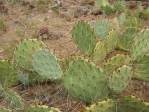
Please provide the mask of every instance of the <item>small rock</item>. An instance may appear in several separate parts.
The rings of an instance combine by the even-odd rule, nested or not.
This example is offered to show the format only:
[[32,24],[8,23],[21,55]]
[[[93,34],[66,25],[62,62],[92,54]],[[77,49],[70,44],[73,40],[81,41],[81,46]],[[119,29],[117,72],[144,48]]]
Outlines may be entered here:
[[72,19],[72,18],[69,12],[67,11],[65,12],[60,12],[60,15],[63,19],[64,17],[67,21],[71,21]]
[[59,32],[49,31],[48,27],[45,27],[41,28],[37,34],[37,38],[39,38],[41,40],[48,40],[48,39],[52,40],[56,40],[64,36],[61,34],[63,33]]
[[76,18],[83,16],[83,15],[87,15],[90,11],[90,9],[86,6],[79,6],[75,8],[74,11],[73,16]]

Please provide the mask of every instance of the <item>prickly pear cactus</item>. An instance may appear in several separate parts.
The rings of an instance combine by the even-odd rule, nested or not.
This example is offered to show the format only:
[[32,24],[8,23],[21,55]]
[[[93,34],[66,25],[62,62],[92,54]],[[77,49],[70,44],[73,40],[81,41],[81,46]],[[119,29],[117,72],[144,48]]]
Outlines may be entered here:
[[119,37],[117,36],[119,36],[117,31],[113,30],[112,29],[109,33],[109,34],[105,40],[103,42],[105,43],[106,47],[108,53],[113,51],[117,46],[118,40],[119,42]]
[[36,52],[33,56],[33,60],[32,62],[34,71],[36,71],[39,75],[48,79],[54,80],[59,79],[62,77],[62,73],[63,74],[59,64],[58,63],[58,62],[55,56],[50,52],[48,51],[50,50],[45,49],[44,50],[40,50]]
[[76,44],[79,49],[83,52],[87,54],[91,54],[92,53],[94,48],[96,44],[96,36],[93,29],[90,27],[90,25],[85,22],[81,21],[79,21],[74,27],[72,31],[72,38]]
[[142,27],[142,23],[138,20],[138,18],[131,16],[133,15],[126,14],[122,14],[116,19],[119,21],[120,29],[121,27],[120,38],[118,44],[118,46],[120,49],[129,51],[132,45],[133,41],[134,37],[135,39],[136,34],[140,29]]
[[45,48],[45,46],[43,42],[35,39],[26,39],[22,41],[17,47],[14,54],[14,60],[17,66],[26,70],[32,70],[32,56],[36,51],[40,49]]
[[101,19],[103,20],[98,20],[95,24],[95,31],[97,35],[97,38],[98,36],[101,40],[102,39],[106,38],[109,33],[112,29],[112,25],[110,21],[107,19]]
[[130,30],[133,31],[137,31],[139,30],[137,29],[141,27],[141,23],[138,18],[135,17],[131,15],[127,16],[125,23],[124,21],[124,26],[125,28]]
[[131,53],[133,60],[136,60],[143,57],[144,55],[149,54],[149,29],[145,29],[147,30],[143,30],[140,32],[138,34],[134,39],[132,46]]
[[126,8],[126,2],[123,0],[118,0],[114,2],[113,7],[114,7],[114,11],[118,13],[122,13]]
[[130,80],[131,80],[132,74],[131,67],[125,65],[119,68],[115,71],[113,73],[109,78],[109,86],[113,92],[117,93],[121,93],[128,85]]
[[91,105],[90,107],[86,107],[85,111],[82,112],[148,112],[149,108],[149,103],[145,102],[144,102],[141,100],[133,96],[127,96],[125,97],[120,98],[122,99],[113,100],[109,99],[102,101],[98,101],[100,102]]
[[133,66],[133,70],[134,76],[133,74],[134,78],[136,78],[140,80],[142,80],[149,81],[149,54],[147,57],[147,55],[143,57],[135,62],[134,62]]
[[127,29],[123,32],[122,33],[120,36],[120,38],[118,42],[118,47],[123,50],[129,51],[132,45],[133,39],[134,39],[136,35],[136,31],[133,31],[129,29]]
[[24,108],[24,104],[22,98],[14,91],[10,89],[3,89],[2,91],[1,89],[1,94],[3,98],[4,96],[4,100],[9,104],[9,108],[16,110],[19,110]]
[[125,13],[121,13],[118,17],[117,15],[117,20],[120,26],[123,26],[126,20],[126,14]]
[[91,105],[92,106],[86,107],[86,108],[84,112],[115,112],[114,109],[115,109],[114,106],[115,108],[115,103],[112,101],[114,100],[108,99],[107,100],[101,101]]
[[131,60],[131,59],[128,55],[120,54],[116,54],[116,55],[109,59],[107,61],[104,65],[104,68],[105,72],[109,74],[110,73],[111,73],[116,69],[124,65],[129,65],[129,64]]
[[104,60],[108,53],[112,52],[117,46],[118,39],[118,35],[117,35],[116,31],[112,30],[111,32],[110,30],[108,37],[102,41],[99,41],[96,45],[96,46],[94,50],[93,56],[93,60],[97,62],[100,62]]
[[96,45],[95,50],[94,48],[93,59],[95,62],[100,62],[104,60],[107,54],[107,51],[105,43],[104,43],[101,41],[99,41]]
[[24,111],[27,112],[61,112],[58,108],[54,108],[54,107],[49,108],[48,106],[42,105],[41,106],[39,105],[35,106],[31,106],[26,110]]
[[12,64],[7,60],[0,60],[0,85],[5,88],[9,87],[15,84],[16,84],[17,80],[17,75],[16,70]]
[[129,96],[122,98],[117,104],[117,112],[148,112],[149,110],[149,103],[143,101],[133,96]]
[[65,74],[63,80],[64,86],[65,88],[72,96],[82,100],[83,101],[88,103],[99,99],[100,97],[101,99],[107,97],[109,93],[109,89],[107,87],[107,77],[104,72],[100,69],[96,68],[96,66],[89,63],[84,60],[80,59],[78,59],[74,61],[70,64],[68,71]]
[[98,9],[102,10],[103,13],[107,15],[110,15],[114,13],[114,7],[111,5],[110,4],[108,0],[96,0],[95,4]]

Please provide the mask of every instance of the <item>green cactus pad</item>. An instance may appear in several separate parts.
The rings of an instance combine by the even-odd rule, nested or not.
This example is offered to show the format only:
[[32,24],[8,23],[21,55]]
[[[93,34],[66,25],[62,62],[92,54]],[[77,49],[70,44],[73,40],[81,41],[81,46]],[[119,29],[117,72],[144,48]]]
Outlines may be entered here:
[[101,7],[102,11],[105,15],[109,15],[108,16],[113,14],[114,12],[115,14],[115,10],[113,5],[109,5]]
[[123,0],[119,0],[115,1],[113,5],[114,9],[115,12],[119,13],[123,12],[126,8],[126,2]]
[[95,24],[95,31],[97,35],[97,38],[98,36],[101,40],[102,39],[106,38],[109,33],[112,29],[112,25],[110,21],[107,19],[101,19],[103,20],[98,20]]
[[0,60],[0,84],[1,86],[6,88],[11,86],[15,84],[16,84],[17,80],[17,76],[16,69],[14,67],[9,61],[5,60]]
[[125,23],[124,21],[124,26],[125,28],[130,30],[133,31],[138,31],[139,27],[140,29],[141,23],[138,18],[135,17],[131,15],[129,16],[127,16]]
[[109,34],[105,40],[103,42],[105,43],[106,47],[108,53],[112,52],[117,46],[119,40],[119,36],[117,31],[113,30],[112,29],[109,33]]
[[134,61],[135,60],[143,57],[144,55],[149,54],[149,29],[148,29],[141,31],[134,39],[133,45],[131,50],[131,54]]
[[15,64],[16,62],[17,66],[26,70],[31,70],[32,72],[32,55],[38,50],[46,47],[43,42],[35,39],[26,39],[22,41],[18,46],[15,51],[14,56]]
[[125,65],[115,71],[113,73],[109,79],[109,86],[111,89],[112,90],[116,93],[120,93],[128,86],[130,79],[131,81],[132,74],[131,67],[125,66]]
[[34,70],[41,76],[46,78],[52,80],[60,79],[62,77],[62,73],[63,74],[59,64],[58,63],[58,62],[55,56],[50,52],[48,51],[50,50],[45,49],[44,50],[40,50],[36,52],[33,56],[33,60],[32,62]]
[[90,27],[90,25],[85,22],[81,21],[80,21],[73,27],[72,34],[72,38],[73,40],[76,44],[79,49],[83,52],[87,54],[91,54],[92,53],[94,48],[96,44],[96,36],[93,29]]
[[54,108],[54,107],[49,108],[48,106],[42,105],[38,105],[34,106],[30,106],[27,110],[24,111],[27,112],[61,112],[58,108]]
[[117,18],[118,22],[121,27],[123,26],[126,20],[126,15],[127,14],[124,13],[120,14]]
[[92,106],[86,107],[86,108],[84,112],[116,112],[113,110],[115,110],[114,106],[115,108],[115,103],[112,101],[114,100],[108,99],[107,100],[101,101],[91,105]]
[[9,104],[9,108],[17,110],[23,109],[24,108],[24,104],[22,98],[14,91],[10,89],[3,89],[3,91],[1,91],[2,95],[3,98],[4,96],[5,101]]
[[107,38],[102,41],[99,41],[96,45],[95,50],[94,48],[93,59],[95,61],[103,61],[107,55],[109,53],[113,51],[117,46],[117,45],[119,38],[118,40],[118,36],[116,32],[117,31],[111,30],[113,31],[110,31],[107,37]]
[[118,104],[117,105],[117,112],[148,112],[149,110],[149,103],[145,102],[144,102],[141,100],[133,96],[130,96],[122,98]]
[[136,78],[142,80],[149,81],[149,56],[145,55],[147,56],[144,56],[144,57],[140,59],[135,62],[134,61],[133,70],[134,76],[133,74],[134,78]]
[[109,90],[107,86],[107,77],[104,72],[100,69],[97,69],[95,65],[90,64],[90,63],[85,61],[81,59],[80,59],[73,61],[70,65],[68,71],[65,73],[63,81],[64,85],[64,86],[72,96],[82,100],[83,101],[88,103],[96,100],[100,98],[102,99],[103,98],[107,97],[109,93]]
[[95,50],[94,48],[93,59],[95,62],[99,62],[104,60],[107,54],[107,52],[106,45],[101,41],[99,41],[96,45]]
[[132,45],[133,39],[134,39],[136,35],[136,31],[132,31],[131,29],[126,29],[121,35],[119,40],[118,43],[118,47],[123,50],[129,51]]
[[107,61],[104,65],[104,69],[106,73],[110,74],[111,73],[116,69],[122,66],[123,65],[129,65],[129,64],[131,60],[131,58],[127,55],[122,54],[118,54],[114,56],[108,60]]

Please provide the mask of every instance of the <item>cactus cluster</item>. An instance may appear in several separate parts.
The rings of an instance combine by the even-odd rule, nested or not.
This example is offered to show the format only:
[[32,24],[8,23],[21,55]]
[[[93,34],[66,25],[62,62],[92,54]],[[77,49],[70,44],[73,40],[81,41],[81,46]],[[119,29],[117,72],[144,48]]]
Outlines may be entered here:
[[[133,97],[115,97],[118,99],[110,99],[104,100],[107,98],[114,94],[114,95],[121,94],[127,87],[132,79],[133,78],[149,81],[149,68],[148,70],[149,62],[149,30],[145,29],[141,31],[139,30],[141,29],[139,20],[135,17],[131,17],[127,15],[123,14],[117,18],[110,21],[106,19],[101,20],[96,22],[96,25],[92,27],[91,25],[86,22],[82,21],[77,22],[74,26],[72,30],[72,39],[78,48],[80,49],[79,56],[71,57],[65,61],[60,61],[61,63],[59,65],[59,60],[49,50],[43,42],[39,40],[35,39],[26,39],[20,42],[18,46],[16,47],[12,61],[0,60],[0,96],[10,105],[7,107],[16,110],[24,109],[24,103],[21,97],[14,91],[10,88],[17,83],[18,80],[25,85],[37,82],[49,81],[61,81],[62,84],[67,92],[73,97],[87,103],[97,102],[98,100],[101,101],[86,108],[85,112],[137,112],[135,111],[144,112],[149,112],[149,104],[142,101]],[[60,112],[60,110],[54,108],[50,108],[43,106],[35,105],[25,109],[25,112]],[[121,11],[121,2],[117,2],[117,4],[111,5],[105,0],[101,0],[99,5],[103,8],[107,14],[109,10],[115,11],[115,7]],[[7,112],[7,109],[0,108],[0,111]]]
[[[7,102],[8,106],[8,108],[15,110],[15,111],[24,109],[24,107],[25,105],[23,100],[20,95],[15,92],[14,90],[10,89],[13,86],[17,84],[18,80],[24,84],[25,85],[31,84],[38,81],[38,82],[41,81],[41,82],[51,80],[57,80],[61,79],[62,75],[62,71],[55,56],[48,50],[47,49],[46,45],[41,41],[34,39],[25,39],[17,46],[14,53],[13,60],[8,61],[6,60],[0,60],[0,69],[1,73],[0,78],[0,96]],[[51,112],[55,112],[54,110]]]
[[40,49],[45,48],[45,46],[43,42],[41,41],[39,41],[35,39],[26,39],[24,40],[20,43],[19,44],[16,49],[14,55],[14,60],[17,66],[26,70],[33,70],[32,63],[32,55],[37,51]]
[[126,4],[124,0],[118,0],[116,1],[112,4],[110,4],[108,0],[96,0],[95,5],[96,3],[96,7],[100,9],[100,11],[101,9],[103,13],[107,15],[112,15],[114,13],[119,13],[124,12],[125,8],[126,8]]
[[17,67],[18,68],[20,69],[18,73],[19,78],[22,83],[27,84],[33,83],[39,81],[53,80],[60,79],[62,75],[62,71],[58,63],[56,62],[58,61],[54,55],[48,50],[46,46],[42,41],[35,39],[25,39],[17,46],[15,51],[14,54],[14,61]]
[[[88,57],[90,61],[85,62],[87,61],[80,59],[73,59],[73,60],[67,67],[67,69],[63,78],[63,82],[66,89],[72,96],[82,100],[88,103],[95,101],[99,98],[99,99],[103,99],[109,95],[109,93],[119,94],[125,90],[133,77],[144,80],[148,80],[148,73],[149,73],[146,65],[148,65],[148,35],[149,31],[147,30],[140,32],[137,35],[136,31],[140,31],[138,29],[138,25],[137,21],[135,21],[131,24],[128,23],[130,22],[125,20],[121,22],[116,21],[119,19],[115,19],[118,27],[116,27],[112,29],[105,35],[107,37],[103,38],[103,37],[99,39],[95,31],[90,38],[93,38],[95,34],[96,36],[96,46],[94,46],[93,51]],[[131,42],[126,44],[130,44],[132,45],[121,47],[119,47],[122,36],[121,32],[126,31],[134,31],[136,36],[134,37],[129,38]],[[86,50],[91,50],[83,44],[79,45],[80,43],[75,42],[79,47],[84,46],[82,48],[86,47]],[[83,38],[83,33],[81,33],[83,31],[78,30],[77,34],[81,34]],[[91,62],[95,62],[94,66],[92,66]],[[72,38],[74,38],[74,33],[73,31]],[[76,32],[77,28],[75,25],[75,30]],[[90,32],[92,32],[92,29],[90,29]],[[137,56],[139,58],[134,58]],[[130,21],[132,20],[134,19],[130,19]],[[141,39],[141,35],[143,36]]]
[[107,60],[104,64],[104,68],[106,72],[106,73],[110,74],[111,73],[116,69],[124,65],[129,65],[129,64],[131,60],[130,56],[129,55],[121,54],[117,54],[113,56],[109,59],[107,59]]

